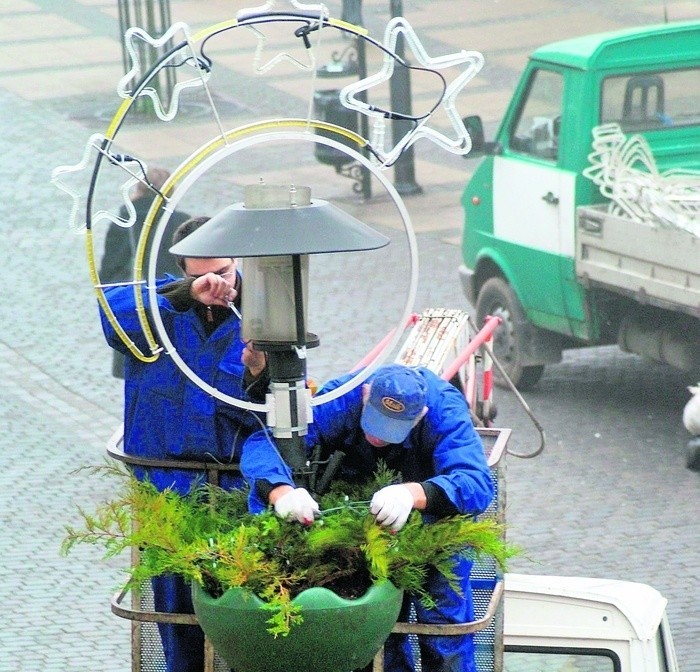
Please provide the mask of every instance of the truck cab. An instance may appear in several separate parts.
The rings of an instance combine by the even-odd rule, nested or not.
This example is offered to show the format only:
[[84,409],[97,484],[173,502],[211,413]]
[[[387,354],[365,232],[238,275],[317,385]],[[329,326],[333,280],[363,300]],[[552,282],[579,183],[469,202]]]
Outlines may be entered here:
[[678,665],[666,613],[666,600],[653,588],[644,584],[615,580],[594,578],[505,574],[504,641],[504,672],[678,672]]
[[[563,348],[614,343],[619,339],[619,325],[628,311],[637,310],[639,301],[629,294],[624,300],[586,286],[576,271],[577,208],[607,202],[598,187],[582,173],[589,165],[593,128],[616,122],[625,134],[641,134],[652,150],[658,170],[700,171],[700,21],[661,25],[582,37],[543,46],[532,53],[493,141],[484,143],[482,122],[478,115],[464,119],[474,142],[471,157],[484,156],[461,196],[465,215],[462,242],[463,263],[459,270],[463,292],[475,309],[480,324],[486,315],[498,315],[504,320],[496,335],[494,349],[509,376],[521,390],[537,383],[546,364],[560,361]],[[700,304],[688,312],[700,317]]]

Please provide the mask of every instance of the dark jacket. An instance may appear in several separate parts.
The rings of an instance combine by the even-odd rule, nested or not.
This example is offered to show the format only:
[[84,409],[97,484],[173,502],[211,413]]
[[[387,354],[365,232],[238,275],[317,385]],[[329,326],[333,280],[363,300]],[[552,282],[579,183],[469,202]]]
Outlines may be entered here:
[[[133,201],[133,205],[136,212],[136,222],[130,227],[123,227],[111,222],[105,240],[104,252],[101,262],[99,273],[100,278],[103,283],[113,283],[133,280],[133,263],[138,242],[143,226],[144,221],[153,199],[150,195]],[[186,213],[175,211],[171,215],[160,245],[156,267],[156,277],[161,277],[167,273],[177,277],[182,275],[181,269],[177,266],[175,257],[167,251],[172,245],[172,233],[183,222],[191,217]],[[124,220],[128,219],[127,207],[122,205],[117,216]],[[143,262],[147,263],[150,247],[148,247]]]

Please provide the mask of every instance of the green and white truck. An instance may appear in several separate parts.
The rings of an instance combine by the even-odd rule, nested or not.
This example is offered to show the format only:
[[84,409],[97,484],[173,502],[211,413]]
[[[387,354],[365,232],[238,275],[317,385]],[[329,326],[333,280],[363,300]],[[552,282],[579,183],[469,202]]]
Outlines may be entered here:
[[665,598],[650,586],[632,582],[594,578],[506,574],[505,578],[503,667],[495,666],[505,672],[680,672],[667,615]]
[[[498,315],[504,320],[495,335],[494,350],[509,377],[522,390],[538,382],[546,364],[560,361],[563,349],[617,343],[621,348],[687,370],[700,371],[700,81],[700,21],[644,27],[582,37],[545,45],[532,53],[493,141],[486,143],[480,116],[465,117],[474,145],[468,157],[483,157],[464,189],[463,263],[459,271],[464,294],[475,308],[480,325],[486,315]],[[641,178],[654,177],[660,184],[658,192],[672,206],[678,206],[677,194],[663,180],[682,192],[680,204],[689,206],[682,228],[667,220],[629,218],[623,206],[653,210],[638,181],[616,189],[620,166],[599,158],[606,189],[589,178],[594,130],[614,125],[627,138],[634,136],[650,151],[650,157],[632,153],[628,167],[638,168],[649,157],[653,166],[642,166]],[[624,195],[622,208],[611,202],[611,192]]]

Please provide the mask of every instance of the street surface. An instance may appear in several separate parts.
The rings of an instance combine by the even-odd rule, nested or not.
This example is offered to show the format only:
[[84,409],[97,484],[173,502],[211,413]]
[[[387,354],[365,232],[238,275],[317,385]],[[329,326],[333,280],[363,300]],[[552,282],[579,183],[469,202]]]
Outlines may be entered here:
[[[77,505],[89,510],[111,494],[114,485],[74,469],[103,462],[106,442],[122,418],[121,381],[111,378],[111,353],[103,342],[86,260],[85,237],[68,229],[71,199],[49,183],[53,167],[79,163],[90,134],[104,133],[120,102],[115,86],[123,73],[116,4],[110,0],[18,0],[0,5],[0,180],[0,242],[4,298],[0,304],[0,517],[0,601],[5,611],[0,636],[0,672],[127,672],[130,668],[129,622],[110,613],[109,600],[123,579],[124,558],[101,562],[99,548],[79,547],[67,558],[58,556],[65,525],[78,522]],[[566,353],[562,363],[548,367],[538,387],[525,398],[547,434],[545,451],[533,460],[506,457],[509,538],[527,551],[510,569],[520,572],[612,577],[648,583],[665,595],[682,672],[700,672],[700,589],[700,475],[684,468],[687,435],[680,421],[690,377],[608,347]],[[322,345],[309,353],[309,374],[320,381],[347,370],[398,322],[407,299],[409,237],[387,191],[373,180],[373,197],[365,204],[352,190],[352,182],[313,160],[313,143],[293,140],[239,150],[200,180],[181,206],[187,212],[212,214],[240,198],[243,185],[257,182],[309,184],[315,196],[328,199],[390,236],[392,244],[376,253],[325,255],[311,260],[309,325]],[[560,0],[457,2],[404,1],[404,12],[433,56],[465,48],[483,51],[487,64],[457,100],[461,114],[482,113],[488,130],[496,126],[528,52],[543,42],[608,29],[663,21],[663,3],[641,0],[577,3]],[[420,142],[416,149],[415,180],[424,193],[403,198],[415,230],[420,274],[413,310],[432,307],[467,308],[458,281],[461,188],[475,164]],[[213,44],[212,90],[226,129],[268,118],[308,115],[308,74],[286,64],[259,78],[250,66],[255,40]],[[204,100],[196,97],[171,124],[134,114],[120,130],[116,143],[122,150],[173,170],[195,149],[219,133]],[[512,393],[496,390],[497,425],[514,428],[510,449],[527,454],[539,445],[539,436]],[[246,2],[172,0],[172,18],[198,29],[231,18]],[[364,21],[378,40],[389,17],[388,2],[364,2]],[[119,203],[116,176],[107,174],[97,205],[116,212]],[[698,2],[666,2],[670,19],[699,18]],[[265,48],[295,52],[299,44],[287,34]],[[415,105],[431,101],[428,84],[415,83]],[[95,232],[98,259],[105,231],[104,223]],[[310,89],[336,87],[334,80],[317,80]],[[339,2],[330,2],[331,14],[339,16]]]

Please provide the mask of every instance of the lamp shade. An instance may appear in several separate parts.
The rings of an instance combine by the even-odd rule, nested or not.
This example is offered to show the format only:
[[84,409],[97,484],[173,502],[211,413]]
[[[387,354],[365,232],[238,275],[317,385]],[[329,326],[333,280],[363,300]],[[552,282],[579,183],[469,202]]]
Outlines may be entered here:
[[383,248],[389,243],[390,239],[327,201],[315,199],[308,204],[291,207],[251,208],[240,202],[227,207],[185,238],[170,248],[170,252],[176,255],[195,258],[246,257],[293,255],[359,251]]

